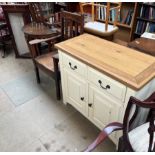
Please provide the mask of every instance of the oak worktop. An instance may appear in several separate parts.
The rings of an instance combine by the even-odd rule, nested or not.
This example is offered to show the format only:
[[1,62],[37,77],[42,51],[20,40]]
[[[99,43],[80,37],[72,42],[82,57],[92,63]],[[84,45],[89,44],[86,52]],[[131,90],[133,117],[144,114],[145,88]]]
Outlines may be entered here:
[[60,50],[76,58],[86,64],[113,78],[130,87],[135,90],[138,90],[155,77],[155,59],[154,57],[137,51],[124,46],[119,45],[115,43],[105,40],[89,34],[84,34],[79,36],[57,44],[56,43],[55,47]]

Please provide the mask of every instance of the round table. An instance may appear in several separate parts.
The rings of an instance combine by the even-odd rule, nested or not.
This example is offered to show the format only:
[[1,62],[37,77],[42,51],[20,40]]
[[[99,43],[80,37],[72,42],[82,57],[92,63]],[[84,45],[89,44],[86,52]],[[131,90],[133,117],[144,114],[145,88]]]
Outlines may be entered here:
[[[47,25],[46,27],[43,23],[31,23],[29,24],[24,26],[22,29],[26,37],[33,39],[42,39],[47,38],[58,35],[59,34],[60,34],[56,28],[54,28],[54,27],[50,29]],[[29,41],[31,40],[29,39],[28,39]]]
[[[60,32],[57,30],[59,29],[57,29],[53,27],[54,28],[48,28],[50,27],[46,26],[42,23],[37,23],[31,22],[33,23],[28,24],[24,26],[23,26],[22,30],[24,33],[28,46],[29,46],[29,41],[36,39],[44,39],[52,37],[59,35],[60,35]],[[31,54],[29,52],[28,57],[30,57],[31,59]]]

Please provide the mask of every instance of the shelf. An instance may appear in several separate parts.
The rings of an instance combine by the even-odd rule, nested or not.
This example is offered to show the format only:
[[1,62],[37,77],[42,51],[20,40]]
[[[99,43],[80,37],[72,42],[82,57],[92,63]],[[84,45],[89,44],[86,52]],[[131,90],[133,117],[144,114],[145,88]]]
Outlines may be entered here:
[[136,32],[133,34],[140,36],[142,35],[142,33],[138,33]]
[[131,26],[126,24],[121,23],[117,23],[117,25],[123,27],[131,29]]
[[[118,26],[126,28],[131,29],[131,26],[126,24],[120,23],[118,21],[117,26]],[[105,20],[96,20],[100,22],[105,22]],[[110,24],[113,24],[113,22],[109,21]]]
[[155,3],[153,4],[143,3],[139,3],[142,5],[153,7],[155,7]]
[[155,23],[155,20],[148,19],[140,17],[137,17],[138,20],[142,20],[143,21]]

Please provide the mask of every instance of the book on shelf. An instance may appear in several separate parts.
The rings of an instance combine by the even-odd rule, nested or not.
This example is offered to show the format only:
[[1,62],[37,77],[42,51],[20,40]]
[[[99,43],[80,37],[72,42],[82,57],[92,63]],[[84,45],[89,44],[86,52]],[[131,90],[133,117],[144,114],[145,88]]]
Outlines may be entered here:
[[[106,20],[106,8],[101,6],[99,6],[98,9],[98,19],[100,20],[104,20],[102,21]],[[114,22],[115,20],[116,14],[116,10],[112,9],[114,10],[110,10],[109,21]],[[105,3],[101,3],[99,4],[104,4],[105,6]]]
[[133,10],[126,10],[122,19],[121,22],[123,24],[131,25],[133,13]]
[[155,18],[155,7],[148,6],[144,6],[144,4],[141,8],[140,13],[140,18],[146,18],[144,19],[154,20]]
[[139,21],[137,22],[136,31],[135,32],[139,34],[141,34],[145,32],[147,32],[154,33],[155,31],[155,23],[152,23],[144,21]]

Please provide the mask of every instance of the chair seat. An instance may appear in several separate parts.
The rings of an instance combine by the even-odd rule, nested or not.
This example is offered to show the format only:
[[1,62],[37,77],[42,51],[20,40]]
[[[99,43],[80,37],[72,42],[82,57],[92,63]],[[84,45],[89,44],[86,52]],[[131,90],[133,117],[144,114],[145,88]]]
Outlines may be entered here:
[[54,71],[54,67],[53,60],[52,56],[56,54],[56,52],[51,52],[40,56],[35,59],[36,63],[37,63],[50,71]]
[[[132,148],[133,146],[134,151],[139,152],[148,152],[149,142],[149,140],[150,136],[148,132],[149,124],[150,123],[146,123],[136,128],[129,132],[129,140],[131,144]],[[155,137],[154,140],[153,140],[155,143]],[[153,135],[155,136],[155,134]]]
[[108,28],[106,32],[105,29],[105,23],[97,22],[87,22],[89,23],[85,23],[84,28],[85,31],[88,32],[98,35],[103,36],[103,37],[106,36],[110,36],[114,34],[116,31],[117,33],[118,27],[117,26],[109,25],[108,24]]

